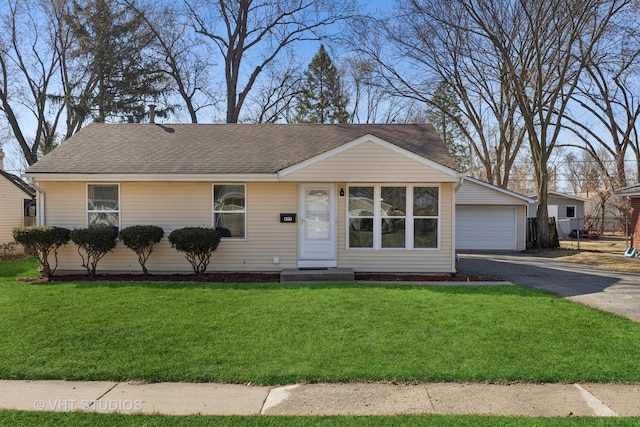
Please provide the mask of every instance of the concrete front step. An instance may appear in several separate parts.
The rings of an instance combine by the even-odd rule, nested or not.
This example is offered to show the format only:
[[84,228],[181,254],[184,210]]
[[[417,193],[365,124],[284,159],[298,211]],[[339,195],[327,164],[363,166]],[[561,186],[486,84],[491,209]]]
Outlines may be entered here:
[[281,271],[280,278],[280,283],[307,283],[311,282],[316,283],[355,283],[355,275],[353,269],[347,268],[327,268],[323,269],[286,269]]

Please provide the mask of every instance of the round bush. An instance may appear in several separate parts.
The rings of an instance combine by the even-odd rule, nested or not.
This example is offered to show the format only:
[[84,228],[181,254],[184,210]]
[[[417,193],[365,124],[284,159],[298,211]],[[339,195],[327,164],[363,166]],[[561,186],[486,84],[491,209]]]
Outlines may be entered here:
[[81,229],[76,229],[71,232],[71,239],[78,247],[78,251],[82,258],[83,264],[90,276],[95,276],[98,262],[105,254],[115,248],[116,244],[116,240],[118,233],[116,228],[108,226],[98,226]]
[[148,271],[146,267],[146,262],[153,251],[155,244],[159,243],[164,235],[164,230],[160,227],[152,225],[137,225],[133,226],[127,227],[120,231],[120,237],[125,246],[132,250],[138,255],[138,259],[144,274],[148,274]]
[[[51,277],[57,268],[58,263],[57,258],[57,249],[70,241],[70,230],[61,227],[49,226],[31,226],[29,227],[21,227],[13,229],[13,236],[15,241],[23,245],[26,252],[35,256],[39,259],[42,267],[42,277]],[[52,267],[48,259],[50,254],[54,254],[54,264]]]
[[203,227],[184,227],[186,228],[176,229],[169,234],[168,239],[172,246],[177,250],[185,253],[185,256],[192,266],[195,274],[199,275],[205,273],[212,254],[216,249],[220,241],[220,235],[215,229]]

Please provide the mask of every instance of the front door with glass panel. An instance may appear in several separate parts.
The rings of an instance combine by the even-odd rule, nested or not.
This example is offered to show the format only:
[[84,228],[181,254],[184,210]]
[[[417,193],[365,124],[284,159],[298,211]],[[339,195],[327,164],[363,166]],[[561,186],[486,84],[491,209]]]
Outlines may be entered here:
[[337,267],[336,221],[335,189],[333,185],[321,184],[313,185],[304,183],[301,187],[299,233],[299,257],[298,266],[311,268],[332,267]]

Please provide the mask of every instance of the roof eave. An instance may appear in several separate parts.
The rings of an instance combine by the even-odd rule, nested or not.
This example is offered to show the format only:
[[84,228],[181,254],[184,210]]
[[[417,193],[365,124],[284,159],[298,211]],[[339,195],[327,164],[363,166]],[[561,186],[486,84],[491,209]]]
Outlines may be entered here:
[[631,197],[640,196],[640,186],[636,185],[637,186],[628,187],[617,190],[616,190],[612,193],[619,196],[626,196]]
[[26,176],[38,182],[52,181],[63,182],[112,182],[116,181],[127,182],[274,182],[278,180],[277,174],[273,173],[237,174],[137,174],[130,173],[116,174],[62,173],[25,173]]

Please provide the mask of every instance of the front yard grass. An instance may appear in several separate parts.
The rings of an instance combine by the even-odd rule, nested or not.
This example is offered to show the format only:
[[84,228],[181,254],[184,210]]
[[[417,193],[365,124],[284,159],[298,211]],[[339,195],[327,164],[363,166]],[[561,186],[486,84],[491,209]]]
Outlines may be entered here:
[[452,287],[448,286],[334,285],[228,284],[151,282],[80,282],[33,284],[17,282],[15,276],[36,275],[34,260],[0,264],[0,379],[25,379],[184,381],[214,381],[263,384],[282,384],[306,381],[357,381],[361,380],[603,382],[640,382],[640,326],[630,320],[570,302],[544,292],[513,286]]
[[10,411],[0,411],[0,424],[15,426],[88,426],[201,426],[240,426],[263,427],[298,426],[360,426],[364,427],[375,426],[397,426],[484,427],[541,427],[552,426],[556,427],[601,426],[637,426],[638,418],[601,418],[585,417],[563,418],[543,418],[437,415],[413,416],[252,416],[170,416],[81,413],[73,412],[65,413]]

